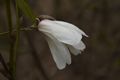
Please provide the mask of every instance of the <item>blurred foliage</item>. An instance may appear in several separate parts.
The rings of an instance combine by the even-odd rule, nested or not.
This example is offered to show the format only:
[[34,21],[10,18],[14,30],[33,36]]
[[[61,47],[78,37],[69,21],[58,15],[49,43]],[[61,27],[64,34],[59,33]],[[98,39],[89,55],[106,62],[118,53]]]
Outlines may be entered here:
[[17,0],[17,3],[19,7],[28,18],[33,22],[34,22],[35,18],[35,16],[32,11],[30,7],[27,3],[26,0]]

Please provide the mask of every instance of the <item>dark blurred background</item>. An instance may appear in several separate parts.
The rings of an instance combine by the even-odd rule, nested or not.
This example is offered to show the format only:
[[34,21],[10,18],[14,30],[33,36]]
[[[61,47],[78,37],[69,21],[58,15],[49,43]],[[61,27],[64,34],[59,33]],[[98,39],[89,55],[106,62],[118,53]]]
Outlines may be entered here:
[[[39,32],[31,31],[25,32],[21,32],[20,39],[20,43],[19,52],[17,55],[17,80],[120,80],[120,0],[28,0],[30,6],[36,15],[46,14],[54,17],[58,20],[61,20],[75,24],[77,26],[84,31],[85,31],[85,33],[89,35],[89,38],[83,38],[83,40],[87,47],[86,47],[85,51],[81,54],[77,56],[72,56],[72,64],[68,66],[64,69],[63,70],[59,70],[57,69],[52,57],[48,46],[46,42]],[[6,13],[4,0],[0,0],[0,32],[8,31]],[[9,50],[9,43],[8,36],[0,36],[0,51],[5,59],[6,62],[8,62]],[[12,6],[12,12],[13,24],[15,25],[16,21],[15,16],[15,12],[13,4]],[[24,18],[24,15],[23,17],[21,17],[25,20],[21,22],[23,26],[27,26],[31,25],[28,20]],[[4,76],[0,74],[0,80],[7,80]],[[0,63],[0,68],[2,69],[3,68]]]

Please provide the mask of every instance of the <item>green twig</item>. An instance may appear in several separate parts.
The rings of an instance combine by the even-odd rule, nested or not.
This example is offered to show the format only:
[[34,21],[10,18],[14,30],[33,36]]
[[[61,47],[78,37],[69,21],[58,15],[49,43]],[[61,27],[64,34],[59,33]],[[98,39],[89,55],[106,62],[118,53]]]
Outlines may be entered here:
[[[11,5],[10,5],[10,0],[5,0],[6,1],[6,13],[7,13],[7,20],[8,20],[9,32],[8,34],[9,34],[9,39],[10,39],[10,56],[9,57],[10,66],[9,66],[10,72],[11,72],[11,69],[12,69],[12,61],[11,58],[13,58],[11,56],[13,56],[13,42],[14,42],[12,38],[13,36],[12,36],[12,17],[11,17],[12,15],[11,15]],[[13,77],[11,76],[11,77]],[[12,73],[11,73],[12,74]]]
[[16,12],[16,32],[14,37],[13,38],[13,42],[14,40],[13,44],[12,48],[13,46],[12,51],[12,52],[10,56],[10,61],[11,65],[10,63],[11,67],[12,79],[12,80],[16,80],[16,59],[18,47],[19,42],[20,28],[20,22],[19,24],[20,20],[19,22],[19,16],[18,7],[17,0],[16,0],[15,4],[16,2],[16,8],[15,6]]
[[11,9],[10,0],[6,0],[6,10],[8,23],[9,29],[9,33],[11,37],[12,31],[12,22],[11,13]]
[[[32,31],[34,29],[30,28],[21,28],[20,31]],[[0,35],[0,36],[4,35],[9,34],[9,31],[5,32],[1,32]],[[16,32],[18,30],[13,30],[13,32]]]

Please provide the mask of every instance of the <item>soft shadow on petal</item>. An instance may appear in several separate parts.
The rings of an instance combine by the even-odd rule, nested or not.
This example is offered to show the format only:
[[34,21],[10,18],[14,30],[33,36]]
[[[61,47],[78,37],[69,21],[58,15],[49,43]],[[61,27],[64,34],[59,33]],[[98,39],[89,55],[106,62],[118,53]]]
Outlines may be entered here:
[[81,53],[81,51],[77,49],[76,49],[72,46],[71,45],[67,45],[70,51],[73,55],[77,55]]
[[71,56],[69,51],[67,47],[62,43],[61,43],[51,35],[47,33],[45,33],[46,37],[46,39],[50,48],[53,58],[58,68],[58,69],[62,70],[61,69],[65,68],[66,64],[71,64]]
[[72,45],[74,48],[82,51],[87,47],[85,45],[81,40],[78,44],[74,45]]
[[82,51],[86,48],[85,44],[81,41],[80,40],[79,44],[73,45],[67,45],[71,53],[74,53],[72,54],[77,55],[81,53],[81,51]]

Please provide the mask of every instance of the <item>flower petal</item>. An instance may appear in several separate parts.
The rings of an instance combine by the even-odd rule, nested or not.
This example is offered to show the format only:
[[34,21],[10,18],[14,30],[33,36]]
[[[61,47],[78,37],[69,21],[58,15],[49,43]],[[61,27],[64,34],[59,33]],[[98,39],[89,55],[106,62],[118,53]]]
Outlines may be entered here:
[[79,42],[82,38],[82,34],[81,36],[74,28],[70,28],[59,24],[53,21],[49,20],[43,20],[39,23],[38,27],[39,31],[42,31],[43,33],[46,32],[52,35],[58,40],[61,42],[72,45],[79,43]]
[[75,30],[80,34],[84,35],[84,36],[88,37],[88,35],[87,35],[80,29],[74,25],[70,23],[62,21],[53,21],[59,24],[69,28],[73,30]]
[[75,55],[77,55],[81,53],[81,51],[82,51],[86,48],[85,44],[81,41],[80,40],[79,44],[75,45],[70,46],[72,45],[68,45],[68,47],[72,54],[73,53]]
[[62,70],[61,69],[65,68],[66,64],[71,64],[71,57],[70,53],[68,49],[64,44],[59,42],[59,41],[49,34],[48,33],[44,33],[47,35],[46,38],[47,41],[49,45],[53,58],[58,68],[58,69]]
[[70,45],[68,45],[68,47],[71,53],[75,55],[77,55],[81,53],[81,51],[77,49]]
[[74,45],[72,45],[74,48],[82,51],[87,47],[85,45],[81,40],[78,44]]

